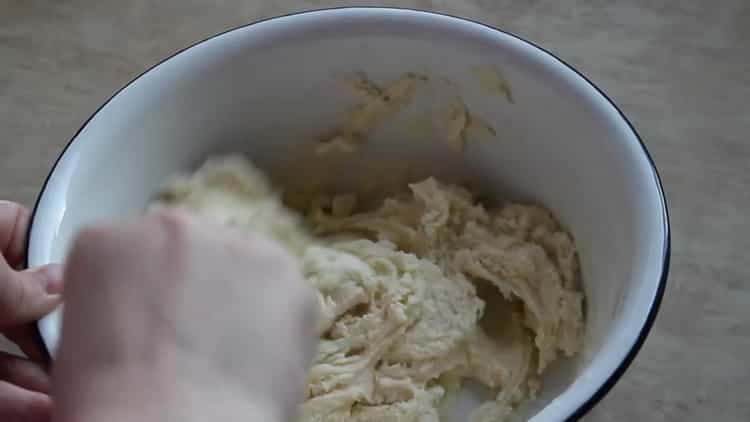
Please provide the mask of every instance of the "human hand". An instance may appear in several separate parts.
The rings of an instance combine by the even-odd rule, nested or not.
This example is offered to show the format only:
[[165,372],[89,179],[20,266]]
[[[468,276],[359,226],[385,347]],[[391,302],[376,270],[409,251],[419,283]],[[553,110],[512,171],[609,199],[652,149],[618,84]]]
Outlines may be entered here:
[[316,307],[312,291],[298,273],[295,261],[275,243],[254,235],[238,234],[226,228],[174,211],[160,210],[131,223],[87,228],[76,239],[66,264],[66,304],[61,341],[54,370],[55,420],[63,422],[136,420],[143,421],[241,420],[276,421],[290,420],[300,399],[307,368],[314,349]]
[[48,266],[26,271],[18,271],[24,262],[29,213],[27,209],[15,203],[0,200],[0,287],[0,332],[16,343],[30,359],[25,359],[0,351],[0,420],[5,421],[44,422],[49,420],[51,411],[51,401],[49,396],[50,382],[44,363],[44,357],[38,348],[32,323],[54,309],[61,301],[62,280],[60,266]]

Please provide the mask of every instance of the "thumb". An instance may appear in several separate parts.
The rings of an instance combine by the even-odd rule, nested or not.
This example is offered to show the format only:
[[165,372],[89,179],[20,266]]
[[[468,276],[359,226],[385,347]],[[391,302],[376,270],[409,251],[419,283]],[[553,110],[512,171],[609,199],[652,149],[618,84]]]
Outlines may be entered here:
[[53,264],[19,272],[13,270],[2,262],[0,266],[0,330],[28,323],[37,320],[53,310],[61,303],[62,283],[62,269],[60,265]]

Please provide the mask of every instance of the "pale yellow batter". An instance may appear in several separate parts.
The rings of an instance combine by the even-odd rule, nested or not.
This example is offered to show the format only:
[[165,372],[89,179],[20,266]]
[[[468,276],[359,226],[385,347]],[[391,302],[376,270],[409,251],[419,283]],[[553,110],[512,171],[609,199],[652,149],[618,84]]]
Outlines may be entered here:
[[299,256],[305,277],[317,288],[320,307],[320,343],[309,376],[305,400],[300,409],[301,422],[367,421],[440,421],[438,406],[466,379],[474,379],[496,392],[496,399],[485,403],[470,415],[473,422],[505,421],[519,403],[535,395],[544,369],[560,355],[571,356],[580,350],[582,339],[582,296],[575,247],[569,234],[543,208],[511,204],[487,211],[466,189],[430,179],[409,186],[409,191],[387,200],[377,210],[359,211],[353,195],[316,199],[303,216],[283,205],[263,174],[242,158],[232,157],[209,161],[193,176],[173,179],[164,191],[164,200],[212,216],[239,228],[260,231],[276,238]]

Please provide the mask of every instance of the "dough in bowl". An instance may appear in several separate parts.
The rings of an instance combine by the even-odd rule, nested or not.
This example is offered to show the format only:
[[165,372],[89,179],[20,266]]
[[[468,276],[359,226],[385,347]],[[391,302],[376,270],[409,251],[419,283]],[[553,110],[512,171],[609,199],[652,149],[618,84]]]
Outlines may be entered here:
[[277,239],[299,258],[304,276],[317,290],[320,307],[319,346],[310,370],[299,420],[306,422],[362,421],[440,421],[440,409],[467,379],[475,380],[495,392],[495,397],[471,412],[472,422],[505,421],[520,403],[535,396],[544,370],[560,356],[572,356],[582,348],[583,296],[574,241],[546,209],[535,206],[511,204],[487,210],[467,189],[428,178],[392,196],[375,209],[359,210],[354,195],[315,198],[303,211],[286,207],[263,173],[242,157],[232,156],[209,160],[194,175],[175,178],[166,184],[161,201],[213,217],[240,230],[258,231]]

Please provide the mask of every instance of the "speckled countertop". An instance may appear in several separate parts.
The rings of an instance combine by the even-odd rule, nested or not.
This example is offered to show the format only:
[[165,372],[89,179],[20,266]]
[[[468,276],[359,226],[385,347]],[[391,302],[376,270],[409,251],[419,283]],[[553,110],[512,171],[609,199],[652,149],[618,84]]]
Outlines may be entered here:
[[[633,365],[605,399],[585,419],[593,421],[750,421],[750,282],[750,222],[750,4],[747,0],[621,1],[485,0],[413,0],[378,4],[415,7],[469,17],[512,31],[549,49],[585,73],[614,99],[641,133],[661,172],[669,203],[673,228],[672,272],[657,323]],[[256,19],[299,10],[357,3],[329,1],[153,0],[68,0],[64,1],[0,0],[0,198],[32,203],[54,159],[81,123],[115,90],[167,54],[221,30]]]

